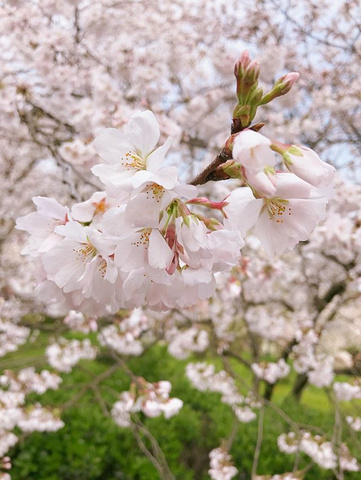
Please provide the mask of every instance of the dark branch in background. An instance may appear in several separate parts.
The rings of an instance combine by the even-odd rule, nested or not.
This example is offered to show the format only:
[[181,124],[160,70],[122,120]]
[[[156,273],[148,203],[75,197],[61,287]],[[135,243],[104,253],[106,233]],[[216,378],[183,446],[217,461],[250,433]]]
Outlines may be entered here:
[[[19,117],[22,123],[26,125],[33,141],[38,145],[49,151],[59,167],[61,167],[64,174],[64,182],[69,186],[71,198],[80,201],[82,200],[78,192],[77,183],[71,178],[73,173],[83,182],[98,190],[98,185],[89,180],[75,167],[69,162],[65,160],[59,152],[59,147],[63,142],[55,138],[53,142],[49,143],[40,139],[42,135],[45,138],[49,137],[36,125],[36,118],[40,116],[45,117],[55,122],[58,127],[62,127],[72,135],[76,133],[75,128],[71,125],[63,122],[42,108],[29,101],[26,102],[32,106],[32,110],[28,112],[18,110]],[[64,142],[70,141],[72,137],[64,139]]]

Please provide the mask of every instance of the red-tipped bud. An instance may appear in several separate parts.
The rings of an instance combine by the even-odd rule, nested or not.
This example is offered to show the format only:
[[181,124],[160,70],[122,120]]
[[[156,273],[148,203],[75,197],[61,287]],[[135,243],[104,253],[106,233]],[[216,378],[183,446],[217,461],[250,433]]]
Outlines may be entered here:
[[279,95],[283,95],[289,92],[293,86],[297,81],[299,77],[299,73],[297,72],[290,72],[282,77],[275,83],[274,88],[277,88],[279,92]]
[[245,71],[245,70],[251,61],[248,50],[244,50],[235,64],[234,71],[235,76],[238,77],[241,72]]
[[255,60],[252,60],[249,64],[246,69],[244,81],[245,85],[253,86],[257,81],[259,77],[260,71],[260,65],[259,61]]
[[221,222],[220,222],[216,219],[212,217],[208,218],[209,217],[205,217],[199,214],[197,214],[196,217],[203,222],[208,229],[213,231],[221,229],[223,229],[223,226]]
[[265,95],[260,102],[259,105],[265,105],[271,101],[275,98],[283,95],[289,92],[293,86],[297,81],[300,75],[296,72],[292,72],[283,76],[277,80],[272,89],[272,90]]
[[190,204],[196,204],[204,206],[212,209],[221,210],[229,203],[224,201],[220,202],[213,202],[208,199],[209,198],[203,197],[200,197],[189,200],[187,203]]

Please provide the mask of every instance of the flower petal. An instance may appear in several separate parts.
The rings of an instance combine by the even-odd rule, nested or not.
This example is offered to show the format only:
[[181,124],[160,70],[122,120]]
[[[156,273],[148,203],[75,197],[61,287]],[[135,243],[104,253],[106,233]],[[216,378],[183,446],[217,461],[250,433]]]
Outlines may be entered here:
[[148,257],[149,265],[154,268],[165,269],[169,266],[172,260],[174,255],[172,251],[158,230],[153,229],[150,236],[149,240]]
[[161,166],[168,151],[170,147],[172,142],[172,138],[168,136],[168,138],[164,144],[152,152],[147,158],[147,170],[154,172],[158,171]]
[[158,141],[160,136],[160,132],[158,123],[153,113],[149,110],[135,113],[130,119],[125,128],[126,134],[134,146],[138,154],[140,154],[144,158],[151,153]]
[[120,162],[121,158],[129,151],[133,150],[133,146],[126,134],[119,130],[114,128],[106,128],[94,139],[93,145],[98,154],[102,157],[105,162],[112,164],[116,164]]

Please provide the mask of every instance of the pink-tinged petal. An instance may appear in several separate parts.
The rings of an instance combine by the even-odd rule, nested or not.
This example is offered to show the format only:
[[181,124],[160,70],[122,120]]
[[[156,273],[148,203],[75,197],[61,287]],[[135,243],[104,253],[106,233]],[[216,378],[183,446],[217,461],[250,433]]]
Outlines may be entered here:
[[198,219],[194,219],[190,218],[189,225],[185,224],[181,218],[179,218],[176,223],[177,227],[177,233],[180,237],[180,241],[184,248],[191,252],[197,252],[201,248],[206,248],[208,244],[207,239],[207,235],[206,228],[203,222],[199,221]]
[[268,255],[280,254],[287,250],[291,250],[299,241],[303,241],[308,239],[310,234],[314,229],[320,220],[324,219],[326,212],[326,200],[322,198],[314,198],[310,199],[291,199],[285,206],[285,212],[270,217],[269,213],[266,209],[261,215],[255,227],[255,233],[259,238],[265,250]]
[[[259,239],[268,256],[272,256],[276,254],[280,254],[284,252],[288,249],[290,237],[285,237],[280,231],[274,224],[272,220],[268,217],[267,213],[263,212],[261,216],[255,227],[254,233]],[[295,239],[295,245],[297,242]]]
[[108,128],[101,131],[99,135],[94,139],[93,145],[97,152],[107,163],[112,164],[118,164],[127,152],[133,150],[133,144],[129,139],[126,134],[117,129],[113,128]]
[[153,173],[152,181],[162,186],[166,189],[173,189],[176,184],[177,184],[178,180],[177,168],[173,166],[169,166],[171,167],[166,167],[162,168],[155,173]]
[[92,173],[96,176],[106,185],[123,185],[128,183],[128,188],[131,189],[131,184],[129,184],[129,180],[134,176],[134,171],[128,171],[123,168],[120,164],[114,165],[110,165],[98,164],[91,168]]
[[286,166],[290,171],[307,182],[316,187],[327,187],[333,183],[335,173],[335,169],[333,166],[322,161],[316,152],[306,147],[300,146],[295,147],[303,154],[301,155],[294,155],[291,153],[287,152],[287,154],[292,163],[287,163]]
[[153,229],[150,236],[149,241],[148,257],[149,265],[153,268],[166,269],[170,264],[173,258],[174,253],[170,248],[158,230]]
[[144,158],[151,153],[158,141],[160,136],[160,132],[158,123],[153,113],[149,110],[137,113],[134,113],[125,128],[127,137],[131,140],[136,152],[140,154]]
[[237,135],[234,144],[232,152],[232,157],[243,165],[243,166],[256,172],[262,170],[267,166],[274,166],[276,162],[276,157],[274,153],[270,148],[271,142],[268,138],[258,133],[251,130],[244,130]]
[[178,196],[181,196],[187,199],[197,198],[198,194],[198,190],[196,186],[183,184],[176,184],[174,188],[174,189]]
[[168,136],[168,138],[164,144],[160,147],[155,150],[147,157],[146,166],[147,170],[154,172],[157,172],[161,167],[165,157],[170,147],[172,142],[172,138]]
[[[312,199],[291,199],[287,205],[285,213],[282,217],[275,215],[273,222],[281,233],[286,236],[290,236],[295,238],[299,241],[307,240],[310,234],[319,222],[325,218],[326,214],[326,199],[322,198],[314,198]],[[280,223],[274,222],[277,218],[282,221]]]
[[132,228],[127,221],[124,213],[126,205],[122,205],[119,207],[113,207],[106,212],[103,217],[101,222],[101,226],[103,233],[112,238],[116,237],[120,239],[128,237],[131,232]]
[[55,199],[44,197],[38,196],[32,198],[33,202],[37,207],[38,212],[48,217],[56,219],[63,220],[67,213],[67,208],[58,203]]
[[131,183],[134,189],[138,188],[143,185],[147,183],[151,183],[155,181],[154,179],[154,175],[153,173],[146,170],[142,170],[138,171],[132,176]]
[[251,170],[245,169],[247,179],[247,183],[251,185],[260,195],[264,195],[268,197],[274,196],[276,192],[276,188],[274,184],[276,179],[271,178],[275,175],[268,175],[263,171],[255,173]]
[[284,199],[291,198],[310,198],[311,192],[315,190],[310,184],[301,179],[297,176],[291,173],[285,173],[278,173],[275,175],[276,179],[276,196]]
[[122,271],[127,272],[144,267],[147,262],[147,255],[149,244],[148,237],[149,233],[141,230],[133,232],[126,238],[121,241],[119,241],[115,250],[115,263]]
[[106,272],[104,278],[106,280],[113,284],[116,280],[118,276],[118,270],[113,261],[112,261],[108,259],[107,261],[107,265]]
[[224,222],[226,228],[231,229],[239,230],[243,238],[248,230],[253,227],[256,223],[263,205],[262,199],[255,199],[250,188],[246,187],[242,187],[234,190],[231,193],[225,200],[230,203],[223,208],[223,209],[227,216]]
[[22,217],[19,217],[16,221],[16,227],[18,230],[22,230],[26,231],[32,235],[39,237],[43,237],[51,233],[55,225],[53,220],[51,218],[40,215],[38,212],[33,212]]
[[72,218],[78,221],[83,222],[90,222],[93,218],[94,214],[99,213],[99,207],[103,207],[103,213],[105,213],[107,206],[107,195],[105,191],[99,191],[101,192],[96,192],[86,201],[79,203],[73,205],[71,209],[72,214]]
[[[43,259],[43,266],[49,277],[49,279],[53,280],[60,289],[64,287],[69,283],[73,284],[75,282],[82,276],[85,266],[81,261],[77,261],[77,254],[75,250],[79,245],[70,240],[65,239],[56,247],[44,254]],[[81,288],[80,284],[77,288]]]
[[186,285],[194,287],[198,286],[201,283],[207,283],[211,282],[213,277],[212,272],[201,268],[198,269],[186,268],[182,271],[182,276]]
[[76,220],[82,222],[90,222],[92,219],[94,214],[95,208],[91,203],[87,202],[83,202],[73,205],[73,206],[71,210],[72,214],[72,217]]
[[91,226],[85,228],[87,236],[90,242],[96,249],[98,253],[102,256],[106,257],[114,254],[115,248],[115,241],[109,239],[105,237],[104,233],[103,233],[96,229]]
[[54,247],[62,240],[61,236],[55,233],[51,233],[51,234],[47,236],[47,238],[43,241],[39,247],[39,253],[43,253],[47,251],[48,251]]
[[54,231],[58,234],[81,243],[87,243],[87,236],[85,228],[79,223],[75,221],[70,221],[66,223],[68,224],[57,226]]
[[150,227],[154,228],[158,226],[159,220],[160,209],[163,203],[155,197],[151,197],[151,192],[147,191],[139,194],[127,203],[125,214],[125,220],[134,227]]
[[132,299],[137,295],[137,303],[141,305],[145,303],[146,291],[144,285],[147,279],[145,274],[144,267],[136,270],[132,270],[125,280],[123,284],[123,289],[124,297],[126,301]]

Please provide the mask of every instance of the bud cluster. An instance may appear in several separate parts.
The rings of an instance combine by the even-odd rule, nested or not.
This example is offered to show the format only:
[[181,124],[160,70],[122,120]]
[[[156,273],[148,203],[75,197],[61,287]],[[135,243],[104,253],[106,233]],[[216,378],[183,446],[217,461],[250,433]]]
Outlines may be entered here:
[[234,122],[238,119],[240,123],[238,131],[249,126],[255,117],[258,107],[266,104],[272,101],[272,100],[289,92],[300,76],[297,72],[292,72],[285,75],[276,81],[271,90],[263,96],[263,88],[259,86],[258,82],[260,73],[260,63],[256,60],[251,60],[248,51],[244,50],[235,64],[234,72],[237,82],[236,91],[238,104],[234,110],[233,115]]

